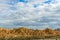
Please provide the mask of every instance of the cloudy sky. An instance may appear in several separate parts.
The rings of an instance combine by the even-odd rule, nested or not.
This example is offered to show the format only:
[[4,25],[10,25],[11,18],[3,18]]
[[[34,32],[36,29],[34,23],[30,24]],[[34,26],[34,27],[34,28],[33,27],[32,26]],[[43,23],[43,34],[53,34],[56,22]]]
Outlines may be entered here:
[[60,28],[60,0],[0,0],[0,27],[8,28],[12,28],[24,26],[29,28],[38,29],[48,28],[46,27],[51,28]]

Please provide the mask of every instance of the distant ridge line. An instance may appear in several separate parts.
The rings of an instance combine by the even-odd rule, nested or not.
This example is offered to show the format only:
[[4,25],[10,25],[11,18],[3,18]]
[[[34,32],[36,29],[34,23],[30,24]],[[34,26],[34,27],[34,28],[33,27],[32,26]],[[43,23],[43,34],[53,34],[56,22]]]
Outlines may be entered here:
[[44,36],[42,37],[47,36],[55,36],[60,35],[60,31],[49,28],[43,29],[45,30],[41,30],[35,29],[37,30],[30,29],[23,27],[19,27],[21,28],[15,28],[11,30],[6,28],[0,28],[0,37],[19,37],[17,36],[21,37],[25,36],[23,37],[27,37],[40,36]]

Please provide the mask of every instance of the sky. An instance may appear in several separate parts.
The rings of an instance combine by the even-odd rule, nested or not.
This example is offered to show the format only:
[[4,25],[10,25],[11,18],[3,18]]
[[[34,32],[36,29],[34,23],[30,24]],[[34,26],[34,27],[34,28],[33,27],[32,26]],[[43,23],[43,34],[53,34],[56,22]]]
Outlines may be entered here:
[[25,26],[26,27],[34,29],[38,29],[51,28],[60,28],[60,0],[0,0],[0,27],[6,28],[10,28],[21,27]]

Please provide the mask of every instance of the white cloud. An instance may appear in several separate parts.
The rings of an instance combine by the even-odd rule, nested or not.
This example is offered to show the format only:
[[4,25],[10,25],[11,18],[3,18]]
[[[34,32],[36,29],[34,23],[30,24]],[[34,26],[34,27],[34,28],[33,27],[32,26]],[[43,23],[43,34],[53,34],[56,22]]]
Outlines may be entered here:
[[[12,22],[12,23],[16,21],[20,20],[19,22],[23,21],[22,22],[27,22],[29,24],[33,25],[33,24],[37,24],[37,25],[40,24],[41,20],[43,20],[44,18],[43,17],[45,17],[45,20],[47,20],[48,22],[46,22],[50,26],[48,22],[51,22],[49,20],[60,20],[60,16],[59,15],[60,15],[60,0],[52,0],[49,5],[48,2],[47,3],[43,3],[49,0],[26,0],[26,1],[29,1],[27,3],[24,3],[24,2],[19,2],[15,0],[0,0],[0,18],[1,20],[7,20],[7,21],[5,21],[5,23],[8,22],[8,18],[9,20],[13,20],[8,23]],[[53,23],[56,23],[56,22],[58,23],[57,21],[53,22]],[[34,5],[38,7],[34,7]],[[59,18],[56,18],[56,17],[59,17]],[[52,19],[55,18],[55,19]],[[38,22],[39,19],[39,22]],[[45,24],[45,23],[42,23]],[[48,20],[47,19],[48,19]],[[18,22],[17,23],[18,23]],[[24,24],[23,25],[24,25]],[[44,25],[43,26],[44,26]]]
[[[43,16],[49,16],[53,14],[53,16],[56,9],[57,11],[56,6],[57,8],[56,2],[54,5],[53,3],[49,4],[43,4],[43,2],[47,1],[46,0],[42,1],[44,0],[39,0],[35,1],[37,0],[30,1],[28,0],[28,3],[25,4],[24,2],[20,2],[16,4],[16,6],[20,14],[21,13],[25,18],[26,16],[29,20],[29,17],[31,19],[35,18],[33,19],[39,18]],[[34,8],[34,4],[36,4],[36,3],[40,5],[36,8]],[[41,4],[39,4],[40,2]],[[43,5],[41,5],[42,3]],[[26,15],[23,15],[24,14]]]

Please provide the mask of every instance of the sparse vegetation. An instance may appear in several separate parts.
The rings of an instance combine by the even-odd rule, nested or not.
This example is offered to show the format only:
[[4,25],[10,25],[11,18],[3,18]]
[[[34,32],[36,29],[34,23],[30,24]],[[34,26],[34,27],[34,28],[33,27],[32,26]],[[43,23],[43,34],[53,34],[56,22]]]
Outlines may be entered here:
[[55,40],[60,38],[60,37],[56,38],[58,37],[52,37],[47,36],[43,37],[17,37],[11,38],[13,37],[7,38],[2,37],[4,38],[0,38],[0,40],[30,40],[37,39],[35,40],[42,39],[53,39],[51,40],[55,39]]

